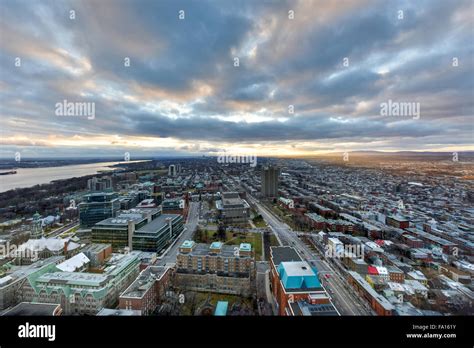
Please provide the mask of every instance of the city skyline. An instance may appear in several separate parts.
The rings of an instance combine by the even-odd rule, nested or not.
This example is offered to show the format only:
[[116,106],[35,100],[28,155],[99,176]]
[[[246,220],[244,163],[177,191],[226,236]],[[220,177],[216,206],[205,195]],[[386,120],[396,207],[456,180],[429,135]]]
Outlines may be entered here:
[[[376,1],[346,1],[342,4],[313,1],[256,3],[252,2],[174,2],[128,1],[46,2],[36,3],[4,1],[2,5],[0,86],[2,133],[0,157],[9,158],[19,151],[23,157],[82,157],[120,156],[126,151],[136,156],[158,156],[217,155],[224,152],[273,156],[305,156],[324,153],[367,150],[386,151],[472,151],[473,79],[473,44],[471,40],[473,3],[469,1],[380,2]],[[94,115],[58,114],[58,104],[85,103],[93,108]],[[391,106],[397,103],[408,112],[395,112]]]

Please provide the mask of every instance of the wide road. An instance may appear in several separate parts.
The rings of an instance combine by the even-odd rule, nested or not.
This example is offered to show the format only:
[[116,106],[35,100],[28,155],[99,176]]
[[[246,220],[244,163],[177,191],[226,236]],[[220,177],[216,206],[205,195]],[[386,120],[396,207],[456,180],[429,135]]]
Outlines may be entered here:
[[[347,283],[340,275],[327,261],[322,259],[311,250],[304,242],[299,239],[297,235],[288,225],[283,222],[272,212],[252,196],[247,195],[248,199],[255,205],[264,219],[275,233],[282,245],[286,245],[294,247],[303,258],[317,268],[323,285],[332,297],[333,303],[341,315],[372,315],[372,311],[368,309],[367,304],[352,291]],[[327,273],[330,278],[325,278]]]
[[157,264],[163,266],[167,264],[176,262],[177,254],[179,246],[183,243],[184,240],[191,239],[193,234],[196,229],[198,223],[199,213],[199,208],[200,202],[190,202],[187,220],[184,226],[184,230],[181,234],[170,247],[166,250]]

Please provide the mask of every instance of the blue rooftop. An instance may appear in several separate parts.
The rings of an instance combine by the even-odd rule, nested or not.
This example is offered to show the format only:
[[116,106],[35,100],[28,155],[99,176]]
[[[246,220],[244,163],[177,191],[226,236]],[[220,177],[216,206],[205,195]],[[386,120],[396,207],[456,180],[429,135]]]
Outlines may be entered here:
[[227,301],[218,301],[215,311],[214,315],[217,316],[226,316],[227,313],[228,303]]
[[278,268],[279,277],[282,282],[285,289],[312,289],[321,287],[316,271],[312,269],[308,263],[304,261],[294,261],[290,262],[281,262]]
[[241,243],[240,246],[240,250],[245,251],[251,251],[251,244],[249,243]]
[[210,248],[213,249],[221,249],[221,248],[223,244],[222,242],[213,242],[212,244],[211,242]]
[[186,240],[183,242],[181,247],[184,248],[192,248],[194,244],[194,241],[188,240]]

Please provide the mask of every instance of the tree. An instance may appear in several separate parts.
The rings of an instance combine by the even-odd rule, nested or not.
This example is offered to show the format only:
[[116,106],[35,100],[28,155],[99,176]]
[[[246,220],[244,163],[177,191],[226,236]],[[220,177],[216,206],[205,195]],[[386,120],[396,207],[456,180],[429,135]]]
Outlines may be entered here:
[[218,239],[223,240],[225,240],[226,234],[226,232],[227,226],[226,226],[223,224],[219,224],[217,231],[217,235]]
[[203,232],[200,226],[197,226],[195,233],[196,237],[196,239],[198,242],[202,242],[203,238]]

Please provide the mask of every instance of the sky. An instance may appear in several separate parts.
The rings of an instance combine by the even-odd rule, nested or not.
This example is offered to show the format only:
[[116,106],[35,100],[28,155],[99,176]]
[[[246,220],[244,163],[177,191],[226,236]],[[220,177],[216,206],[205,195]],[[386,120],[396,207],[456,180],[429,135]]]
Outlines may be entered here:
[[[205,1],[86,0],[80,1],[23,1],[1,0],[0,5],[0,110],[1,124],[0,157],[12,159],[17,151],[24,157],[57,157],[120,156],[127,151],[131,157],[235,154],[253,154],[263,156],[298,156],[340,151],[459,151],[474,150],[474,0],[426,1],[341,0],[329,1],[241,1],[235,0]],[[76,108],[68,113],[57,109],[65,103],[85,103],[95,112],[84,115]],[[405,112],[381,112],[383,105],[404,108]]]

